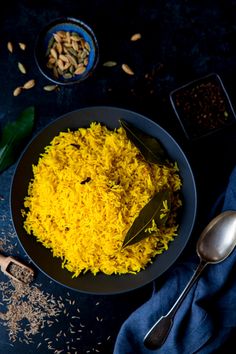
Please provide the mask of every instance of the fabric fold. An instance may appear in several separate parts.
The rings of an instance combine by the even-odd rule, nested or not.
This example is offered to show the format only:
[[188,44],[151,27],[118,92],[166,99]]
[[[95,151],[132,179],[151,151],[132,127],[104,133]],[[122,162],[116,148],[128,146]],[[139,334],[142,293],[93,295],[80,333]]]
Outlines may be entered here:
[[[114,354],[149,354],[153,353],[164,354],[210,354],[215,353],[230,354],[235,352],[234,348],[229,345],[230,341],[236,333],[236,278],[235,274],[236,264],[236,250],[234,249],[230,256],[220,263],[212,265],[207,265],[198,281],[189,292],[175,316],[173,326],[166,341],[161,348],[153,351],[146,348],[143,343],[143,338],[157,320],[168,312],[184,288],[191,277],[199,262],[198,257],[194,254],[183,264],[177,264],[167,272],[165,280],[160,289],[157,289],[149,300],[132,314],[123,324],[118,334],[115,345]],[[230,176],[223,203],[222,211],[231,210],[236,210],[236,167]]]

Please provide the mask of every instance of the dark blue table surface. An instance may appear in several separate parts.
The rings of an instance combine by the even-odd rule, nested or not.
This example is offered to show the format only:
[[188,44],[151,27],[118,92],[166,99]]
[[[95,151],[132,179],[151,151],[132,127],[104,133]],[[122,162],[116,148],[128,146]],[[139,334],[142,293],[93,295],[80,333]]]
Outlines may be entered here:
[[[190,251],[194,249],[197,236],[210,217],[212,205],[226,187],[229,175],[236,162],[235,153],[236,131],[235,127],[203,141],[191,142],[187,141],[170,105],[169,94],[172,90],[189,81],[213,72],[218,73],[222,79],[234,105],[236,108],[236,1],[206,1],[202,2],[182,0],[162,1],[60,1],[13,1],[9,0],[0,13],[0,80],[1,84],[0,97],[0,129],[6,122],[16,119],[19,113],[29,105],[34,105],[36,110],[36,119],[33,136],[47,124],[63,114],[82,107],[98,105],[107,105],[120,107],[136,111],[155,121],[168,131],[182,147],[189,159],[195,176],[199,200],[197,220],[193,234],[185,250],[177,262],[182,262]],[[116,336],[123,321],[138,307],[150,297],[152,290],[152,283],[126,294],[107,296],[98,296],[75,292],[64,288],[49,279],[38,270],[35,284],[43,293],[47,293],[63,303],[65,307],[58,317],[40,329],[39,333],[32,336],[32,343],[27,343],[23,336],[14,342],[10,340],[5,321],[0,319],[0,353],[45,353],[50,352],[61,353],[112,353]],[[60,16],[72,16],[83,20],[93,28],[98,40],[100,49],[100,60],[97,68],[92,77],[80,84],[72,87],[61,87],[60,91],[48,93],[42,89],[48,83],[36,68],[33,53],[36,38],[43,25]],[[9,201],[10,188],[15,164],[0,174],[0,252],[28,261],[17,240],[11,220]],[[36,79],[36,88],[23,92],[18,98],[12,95],[13,90],[29,79]],[[135,72],[134,76],[127,75],[121,69],[121,63],[128,63]],[[27,67],[27,73],[24,77],[16,67],[19,60]],[[109,60],[115,60],[119,64],[114,68],[105,68],[102,64]],[[130,36],[135,33],[142,33],[142,39],[137,42],[130,42]],[[7,303],[0,295],[0,313],[5,313]],[[1,288],[8,285],[8,279],[1,272],[0,277]],[[17,46],[17,42],[25,42],[28,48],[23,53]],[[14,52],[10,55],[7,49],[8,40],[14,44]],[[156,280],[160,285],[164,275]],[[22,325],[23,331],[28,324],[23,321]],[[73,322],[79,314],[79,323]]]

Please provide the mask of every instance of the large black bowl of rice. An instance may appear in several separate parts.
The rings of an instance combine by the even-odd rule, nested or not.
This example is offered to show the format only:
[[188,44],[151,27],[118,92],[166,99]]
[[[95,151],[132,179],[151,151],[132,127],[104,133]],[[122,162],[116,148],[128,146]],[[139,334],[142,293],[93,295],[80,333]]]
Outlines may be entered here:
[[[188,161],[183,151],[171,135],[155,122],[135,112],[119,108],[102,106],[85,108],[68,113],[52,122],[33,138],[22,154],[16,167],[11,190],[11,207],[13,223],[21,245],[34,264],[45,274],[62,285],[78,291],[96,294],[114,294],[126,292],[148,284],[166,271],[178,258],[189,240],[195,221],[197,205],[197,198],[194,177]],[[140,212],[153,196],[164,188],[172,190],[172,195],[170,216],[164,227],[160,228],[153,222],[149,228],[150,236],[134,244],[122,247],[125,236]],[[120,123],[120,118],[143,132],[157,139],[168,153],[168,163],[163,165],[148,163],[136,146],[130,141]]]

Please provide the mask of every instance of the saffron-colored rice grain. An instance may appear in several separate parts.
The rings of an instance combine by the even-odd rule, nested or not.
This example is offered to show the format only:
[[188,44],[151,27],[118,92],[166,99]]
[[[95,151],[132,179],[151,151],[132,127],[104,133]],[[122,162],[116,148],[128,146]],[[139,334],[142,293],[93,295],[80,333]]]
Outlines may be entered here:
[[[179,194],[181,187],[181,180],[177,166],[174,162],[164,166],[147,163],[141,155],[139,151],[127,137],[123,127],[112,131],[99,123],[92,122],[89,128],[81,128],[75,131],[60,132],[45,149],[37,164],[33,166],[33,178],[29,185],[28,194],[25,198],[23,214],[24,218],[24,226],[28,234],[31,234],[46,247],[50,249],[54,257],[59,257],[62,261],[62,267],[68,269],[75,278],[80,274],[89,271],[96,275],[99,271],[108,275],[115,274],[136,273],[145,268],[153,259],[157,255],[168,249],[168,244],[176,237],[178,227],[176,219],[178,210],[181,205]],[[171,214],[165,226],[161,229],[156,229],[157,236],[152,235],[137,243],[122,249],[122,244],[126,234],[141,210],[158,190],[166,187],[170,188],[173,192]]]

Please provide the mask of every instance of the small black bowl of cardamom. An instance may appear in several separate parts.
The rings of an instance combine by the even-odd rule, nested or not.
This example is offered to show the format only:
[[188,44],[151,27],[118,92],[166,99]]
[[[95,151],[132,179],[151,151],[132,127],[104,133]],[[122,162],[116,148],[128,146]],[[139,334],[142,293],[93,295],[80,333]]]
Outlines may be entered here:
[[56,84],[63,85],[78,83],[89,77],[93,72],[98,63],[99,53],[98,42],[92,29],[86,23],[74,18],[67,17],[57,19],[46,25],[40,33],[36,42],[35,53],[35,59],[41,73],[49,80]]
[[221,79],[218,74],[212,73],[194,80],[176,89],[170,93],[170,98],[172,106],[186,136],[190,140],[196,140],[207,137],[215,133],[223,132],[225,128],[230,127],[234,124],[236,124],[236,116],[228,94]]

